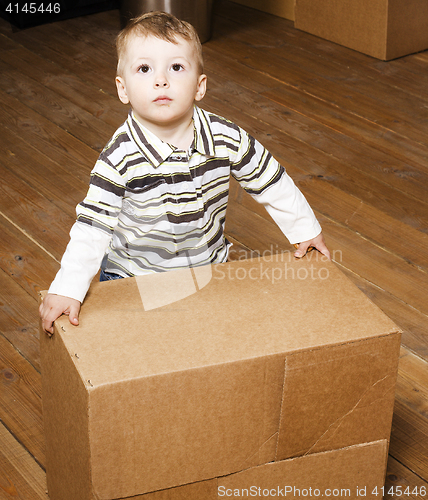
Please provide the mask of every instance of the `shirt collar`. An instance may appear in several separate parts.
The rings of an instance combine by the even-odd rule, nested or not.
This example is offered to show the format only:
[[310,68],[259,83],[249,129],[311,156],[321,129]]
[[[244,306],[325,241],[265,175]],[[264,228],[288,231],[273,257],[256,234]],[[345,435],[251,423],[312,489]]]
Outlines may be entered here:
[[[163,141],[141,124],[130,109],[127,120],[128,128],[130,135],[147,160],[156,168],[162,163],[174,152],[175,147]],[[215,156],[215,150],[214,139],[209,125],[208,116],[198,107],[194,106],[193,120],[194,122],[194,142],[192,145],[193,149],[206,156]]]
[[195,130],[194,149],[200,153],[206,156],[211,157],[215,156],[215,146],[214,139],[209,123],[209,119],[207,114],[203,110],[196,106],[194,108],[194,113],[193,117]]
[[128,128],[130,135],[147,160],[156,168],[170,156],[174,150],[174,147],[163,141],[141,124],[130,109],[127,120]]

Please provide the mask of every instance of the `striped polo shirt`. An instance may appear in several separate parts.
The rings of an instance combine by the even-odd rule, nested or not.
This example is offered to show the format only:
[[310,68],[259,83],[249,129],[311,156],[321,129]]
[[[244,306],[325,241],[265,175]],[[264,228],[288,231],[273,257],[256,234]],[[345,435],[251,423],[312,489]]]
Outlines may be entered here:
[[230,175],[234,176],[245,190],[257,198],[278,182],[292,182],[281,166],[262,145],[234,123],[194,106],[194,139],[189,151],[182,151],[162,141],[139,123],[131,111],[125,123],[118,129],[101,154],[91,174],[90,186],[86,198],[77,206],[77,221],[92,226],[112,236],[103,266],[105,270],[125,277],[226,261],[230,243],[225,239],[224,230]]

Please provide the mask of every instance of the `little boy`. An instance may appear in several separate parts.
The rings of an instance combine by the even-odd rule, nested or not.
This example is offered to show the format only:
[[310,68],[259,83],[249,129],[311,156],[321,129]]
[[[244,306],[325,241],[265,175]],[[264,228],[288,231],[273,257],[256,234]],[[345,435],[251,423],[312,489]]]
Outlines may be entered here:
[[116,82],[119,99],[132,107],[127,120],[116,132],[101,154],[92,172],[88,195],[77,207],[77,220],[70,232],[71,238],[61,262],[61,267],[40,307],[43,329],[53,334],[53,322],[62,314],[67,314],[71,324],[77,325],[80,306],[92,280],[101,266],[101,281],[227,261],[230,244],[224,236],[224,230],[230,173],[258,202],[262,203],[291,243],[300,243],[294,256],[302,257],[311,245],[329,258],[330,254],[324,242],[320,226],[306,200],[280,165],[261,144],[232,122],[201,109],[194,104],[205,96],[207,79],[203,71],[202,49],[198,36],[191,25],[163,12],[152,12],[133,20],[117,37],[118,62]]

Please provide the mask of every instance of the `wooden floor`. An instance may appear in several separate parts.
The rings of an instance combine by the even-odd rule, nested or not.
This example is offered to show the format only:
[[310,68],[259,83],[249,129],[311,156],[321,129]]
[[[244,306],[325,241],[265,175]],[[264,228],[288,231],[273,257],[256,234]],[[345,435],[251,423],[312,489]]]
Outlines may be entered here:
[[[428,65],[428,51],[384,63],[296,30],[291,22],[223,0],[218,0],[214,20],[214,37],[203,46],[210,89],[202,105],[237,122],[264,143],[287,169],[315,209],[339,268],[404,330],[386,485],[403,486],[407,498],[422,499],[418,486],[428,486]],[[103,146],[128,112],[114,94],[115,58],[112,42],[119,28],[119,11],[107,12],[14,32],[6,21],[0,20],[0,349],[0,499],[46,500],[38,338],[37,293],[48,287],[57,270],[74,218],[74,207],[85,195],[90,170]],[[243,251],[286,250],[290,248],[264,211],[233,185],[227,224],[228,235],[236,244],[235,258]]]

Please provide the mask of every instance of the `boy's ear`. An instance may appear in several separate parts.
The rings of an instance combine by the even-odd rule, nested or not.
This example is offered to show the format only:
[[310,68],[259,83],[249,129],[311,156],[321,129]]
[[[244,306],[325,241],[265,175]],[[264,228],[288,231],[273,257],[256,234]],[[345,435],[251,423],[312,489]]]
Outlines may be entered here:
[[129,104],[129,99],[127,95],[125,84],[125,83],[122,77],[118,76],[117,76],[115,80],[118,94],[119,98],[123,104]]
[[199,76],[197,88],[195,98],[196,102],[202,100],[206,92],[207,84],[207,75],[203,74]]

